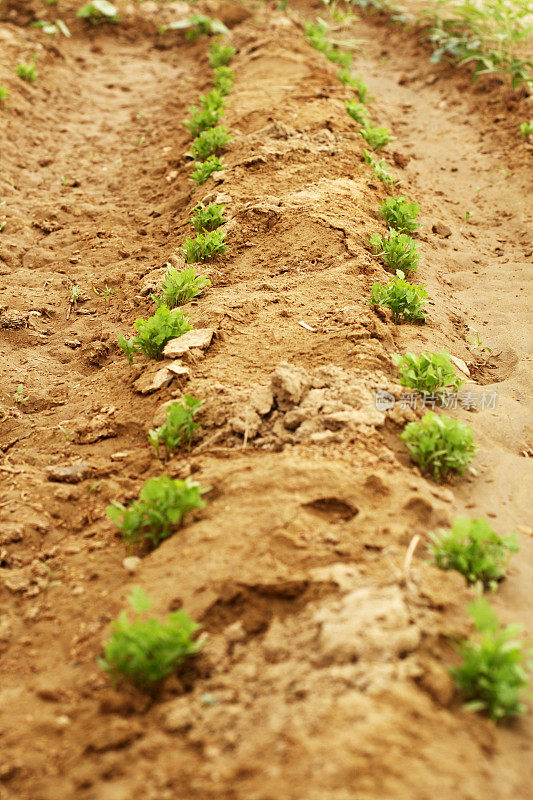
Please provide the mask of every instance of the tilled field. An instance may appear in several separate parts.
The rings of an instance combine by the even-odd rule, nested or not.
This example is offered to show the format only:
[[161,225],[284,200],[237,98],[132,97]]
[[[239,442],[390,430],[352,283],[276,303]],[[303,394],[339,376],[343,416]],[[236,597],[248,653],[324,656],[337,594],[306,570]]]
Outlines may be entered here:
[[[368,245],[369,234],[385,230],[378,206],[397,192],[377,180],[362,159],[362,140],[344,105],[353,94],[336,79],[336,68],[304,41],[303,20],[324,11],[309,4],[287,14],[274,7],[202,2],[200,9],[230,26],[235,80],[223,121],[234,137],[224,152],[226,168],[193,191],[184,116],[213,81],[205,37],[189,43],[180,31],[158,36],[156,26],[191,14],[186,3],[124,5],[121,25],[90,27],[74,16],[79,3],[59,3],[73,38],[47,38],[26,24],[43,13],[38,1],[0,5],[0,83],[10,88],[9,105],[0,111],[1,160],[0,255],[0,452],[0,799],[5,800],[190,800],[427,800],[437,792],[443,800],[524,800],[531,796],[533,726],[530,713],[502,727],[464,710],[447,670],[457,659],[452,639],[469,634],[467,603],[474,595],[460,574],[440,571],[426,561],[428,536],[461,512],[488,517],[499,531],[520,530],[522,547],[492,603],[502,619],[531,625],[533,560],[530,521],[531,476],[527,402],[532,386],[526,329],[531,317],[526,276],[531,274],[531,148],[516,136],[516,124],[531,115],[531,98],[491,79],[471,87],[469,75],[428,64],[426,51],[403,31],[366,18],[353,23],[352,34],[363,43],[353,62],[375,96],[370,113],[398,138],[384,152],[406,195],[421,205],[419,282],[428,285],[429,311],[426,325],[398,325],[368,304],[371,285],[389,276]],[[444,348],[469,366],[469,397],[453,414],[472,426],[480,449],[471,472],[455,485],[433,483],[412,464],[398,433],[424,412],[403,402],[392,353]],[[138,360],[131,369],[115,342],[132,335],[135,319],[150,316],[166,264],[185,265],[178,249],[193,232],[188,219],[199,201],[225,203],[227,252],[198,269],[213,285],[183,308],[195,329],[209,330],[208,343],[162,363]],[[158,616],[182,607],[202,625],[207,640],[201,652],[151,696],[111,684],[95,662],[134,585],[149,593]],[[207,489],[205,506],[154,551],[133,562],[105,509],[109,502],[134,500],[146,479],[164,472],[175,478],[192,477]],[[165,404],[186,392],[205,401],[192,448],[163,463],[149,443],[147,431],[162,421]],[[39,82],[31,86],[16,79],[12,66],[38,53]],[[492,349],[490,358],[471,347],[470,325]],[[392,409],[376,409],[375,392],[386,389],[396,400]],[[77,303],[69,303],[73,285],[83,290]],[[22,383],[24,403],[12,399]],[[494,399],[482,410],[481,395]]]

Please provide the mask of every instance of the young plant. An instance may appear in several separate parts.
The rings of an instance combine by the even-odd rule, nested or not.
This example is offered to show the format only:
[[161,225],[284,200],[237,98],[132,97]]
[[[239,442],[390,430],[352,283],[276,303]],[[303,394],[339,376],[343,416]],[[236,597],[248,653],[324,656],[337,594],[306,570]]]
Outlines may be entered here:
[[203,162],[211,155],[215,155],[228,143],[234,138],[229,134],[224,126],[218,126],[202,131],[194,140],[191,150],[191,154],[193,158]]
[[133,356],[138,350],[135,344],[135,340],[133,337],[128,340],[124,336],[119,336],[117,342],[118,346],[122,349],[128,360],[130,366],[133,366]]
[[392,230],[399,233],[411,233],[421,226],[416,221],[420,208],[418,204],[414,202],[410,202],[403,196],[396,198],[389,198],[383,202],[380,208],[380,214]]
[[36,62],[37,61],[33,60],[29,62],[17,65],[16,70],[18,77],[27,82],[32,84],[36,82],[38,78],[38,74],[36,70]]
[[106,508],[107,515],[119,528],[127,545],[135,546],[145,540],[149,541],[154,548],[171,535],[173,531],[191,511],[202,508],[206,505],[201,495],[206,491],[190,479],[174,480],[165,474],[148,480],[142,488],[138,499],[127,507],[115,501]]
[[447,351],[443,350],[439,353],[434,353],[427,351],[417,355],[408,352],[403,355],[393,354],[392,358],[400,374],[400,384],[413,389],[419,392],[438,395],[444,392],[456,392],[465,382],[456,375],[454,366]]
[[403,272],[398,270],[395,278],[385,285],[375,283],[371,289],[371,296],[369,301],[372,306],[387,306],[393,311],[393,322],[400,323],[406,320],[413,322],[425,322],[425,312],[423,308],[428,296],[424,286],[411,285],[406,279]]
[[218,42],[212,42],[209,50],[208,57],[210,65],[214,68],[217,68],[227,66],[236,52],[235,48],[230,45],[223,45]]
[[196,106],[190,106],[189,111],[191,118],[184,120],[184,124],[191,136],[196,137],[204,131],[217,125],[223,114],[223,106],[211,102],[211,104],[202,97],[201,102],[204,101],[205,105],[201,110]]
[[142,690],[147,690],[156,685],[169,675],[188,658],[195,655],[201,649],[201,644],[193,638],[201,626],[195,622],[182,610],[175,611],[168,615],[165,621],[161,622],[155,618],[144,618],[144,614],[150,610],[153,601],[139,588],[135,587],[127,598],[134,613],[133,620],[130,620],[128,613],[124,610],[111,625],[112,633],[104,648],[104,656],[97,661],[101,668],[108,673],[115,684],[121,678]]
[[470,585],[480,581],[485,588],[495,589],[498,582],[504,578],[506,566],[511,554],[519,551],[517,537],[514,533],[501,537],[494,531],[486,518],[471,519],[465,516],[457,516],[453,522],[451,530],[431,534],[431,543],[429,549],[438,567],[444,570],[456,570],[464,576]]
[[170,310],[167,306],[162,304],[157,309],[154,315],[146,320],[140,318],[135,321],[134,326],[138,333],[133,339],[133,346],[142,351],[146,358],[161,359],[164,346],[172,339],[177,338],[192,329],[188,319],[178,310]]
[[194,417],[204,403],[191,396],[185,394],[182,401],[173,403],[167,408],[167,417],[165,423],[155,429],[149,430],[148,437],[150,442],[155,448],[159,457],[159,447],[162,443],[168,456],[180,447],[190,447],[193,435],[200,425],[194,421]]
[[388,166],[386,161],[382,159],[383,160],[376,161],[371,153],[363,147],[363,158],[364,162],[370,165],[377,178],[387,185],[392,187],[395,184],[400,183],[399,179],[391,174],[388,170]]
[[191,175],[190,180],[198,186],[204,184],[213,173],[224,169],[224,163],[216,156],[211,156],[203,162],[194,162],[195,168]]
[[405,273],[413,271],[417,269],[419,258],[419,254],[415,244],[412,238],[405,234],[398,234],[392,231],[387,238],[383,238],[379,233],[372,234],[369,241],[372,248],[375,254],[380,256],[389,271],[396,273],[397,269]]
[[520,134],[525,141],[533,134],[533,119],[528,122],[524,122],[520,124],[519,129]]
[[191,300],[202,293],[203,289],[211,285],[211,281],[204,276],[197,276],[195,268],[189,268],[179,271],[169,263],[166,264],[168,268],[162,283],[162,292],[160,297],[153,297],[158,306],[163,304],[172,309],[184,304]]
[[202,36],[208,36],[218,34],[228,34],[230,30],[219,20],[213,19],[208,16],[201,14],[193,14],[190,18],[165,25],[160,26],[160,32],[163,33],[169,30],[186,30],[186,39],[193,41]]
[[355,100],[350,100],[345,103],[348,113],[352,119],[357,122],[364,127],[368,124],[369,120],[369,114],[366,108],[362,103]]
[[364,128],[360,129],[359,133],[365,140],[370,147],[375,151],[381,150],[395,139],[385,127],[375,127],[367,124]]
[[196,239],[187,238],[181,251],[184,256],[187,263],[196,263],[211,260],[217,255],[224,253],[227,247],[224,241],[225,236],[225,232],[218,229],[216,230],[197,234]]
[[92,0],[94,1],[83,6],[78,10],[76,15],[78,18],[85,19],[93,24],[97,24],[109,22],[115,23],[119,21],[119,14],[117,8],[111,3],[106,0]]
[[234,73],[228,66],[221,65],[214,68],[214,89],[218,91],[223,96],[227,96],[233,87],[234,77]]
[[0,86],[0,104],[1,104],[8,98],[9,94],[9,90],[6,88],[2,86]]
[[27,401],[29,399],[29,395],[24,396],[24,388],[23,384],[18,384],[17,388],[12,397],[15,404],[21,409],[22,409],[24,405]]
[[470,711],[483,712],[496,722],[504,718],[519,715],[527,709],[521,699],[521,695],[528,685],[527,671],[532,669],[530,659],[533,653],[519,638],[523,627],[516,623],[501,628],[497,615],[485,598],[480,597],[467,607],[476,629],[471,640],[465,640],[456,648],[462,659],[462,664],[449,670],[452,678],[467,702],[464,707]]
[[400,437],[404,441],[411,456],[422,472],[431,474],[435,480],[443,480],[454,473],[461,477],[476,453],[477,447],[474,443],[472,429],[468,426],[455,419],[429,412],[424,415],[421,422],[409,422]]
[[199,232],[211,231],[216,229],[225,223],[227,219],[223,216],[226,206],[210,203],[206,207],[203,203],[199,203],[192,211],[191,223],[194,229]]

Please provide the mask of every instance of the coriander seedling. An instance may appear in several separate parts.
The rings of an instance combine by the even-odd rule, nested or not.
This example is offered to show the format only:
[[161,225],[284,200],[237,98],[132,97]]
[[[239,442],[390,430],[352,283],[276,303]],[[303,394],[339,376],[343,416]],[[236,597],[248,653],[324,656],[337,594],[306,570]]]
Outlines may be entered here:
[[419,392],[434,395],[451,392],[456,392],[466,382],[456,375],[454,366],[447,351],[444,350],[438,353],[424,352],[418,355],[409,352],[402,355],[393,354],[392,358],[396,367],[400,374],[400,384]]
[[393,176],[389,171],[387,162],[384,159],[376,161],[371,153],[363,147],[363,160],[370,165],[376,177],[388,186],[392,186],[401,182],[398,178]]
[[194,162],[195,169],[191,174],[190,180],[198,186],[203,185],[213,173],[223,170],[225,165],[217,156],[210,156],[203,162]]
[[126,543],[132,547],[146,540],[155,548],[166,538],[170,536],[187,514],[194,510],[204,508],[205,502],[201,497],[206,490],[190,480],[174,480],[165,474],[148,480],[142,488],[138,499],[127,507],[115,501],[106,508],[108,517],[118,526]]
[[387,223],[391,229],[399,233],[411,233],[421,226],[416,221],[420,208],[418,204],[414,202],[409,202],[406,197],[401,196],[397,198],[389,198],[383,202],[380,208],[380,214]]
[[400,437],[405,443],[412,458],[419,467],[423,473],[429,473],[436,480],[441,481],[453,474],[462,476],[478,449],[474,442],[472,429],[468,426],[455,419],[429,412],[423,417],[421,422],[410,422],[405,428]]
[[9,91],[6,87],[0,86],[0,104],[3,104],[8,97],[9,95]]
[[149,441],[154,446],[158,456],[160,444],[164,446],[167,457],[177,449],[183,447],[190,448],[193,435],[199,427],[198,423],[194,422],[194,417],[200,409],[204,402],[185,394],[182,401],[173,403],[168,407],[166,421],[156,429],[151,429],[148,434]]
[[196,263],[211,260],[216,256],[225,252],[227,248],[224,240],[225,236],[225,231],[218,229],[217,230],[200,233],[193,239],[187,238],[181,251],[184,256],[187,263]]
[[15,404],[21,409],[22,409],[24,405],[29,399],[29,395],[24,396],[24,388],[23,384],[18,384],[17,388],[12,397]]
[[375,254],[380,256],[387,269],[395,274],[398,269],[405,273],[413,271],[417,269],[419,258],[419,254],[415,243],[412,238],[405,234],[398,234],[392,231],[387,238],[382,237],[378,232],[371,235],[369,242]]
[[522,138],[526,141],[533,133],[533,120],[528,122],[524,122],[519,125],[519,132]]
[[218,126],[202,131],[194,140],[191,150],[191,154],[193,158],[199,161],[205,161],[209,156],[218,154],[233,138],[224,126]]
[[133,338],[133,346],[142,351],[146,358],[161,360],[164,347],[169,341],[182,335],[192,329],[188,318],[184,316],[182,312],[177,310],[171,310],[163,304],[158,307],[153,316],[147,319],[140,318],[135,321],[134,327],[139,334]]
[[359,133],[373,150],[378,151],[382,149],[395,139],[385,127],[377,127],[366,125],[364,128],[360,129]]
[[206,207],[203,203],[199,203],[192,212],[191,224],[196,231],[202,232],[215,230],[226,222],[224,215],[225,210],[225,206],[213,203],[209,203]]
[[27,63],[17,65],[16,70],[18,77],[27,82],[32,84],[36,82],[38,78],[38,74],[36,68],[36,61],[34,60]]
[[165,621],[161,622],[155,618],[146,619],[144,615],[151,609],[152,601],[140,588],[135,587],[127,598],[134,613],[133,621],[124,610],[111,625],[111,635],[104,648],[104,656],[97,661],[101,668],[108,673],[114,683],[122,679],[145,691],[157,685],[187,659],[197,654],[202,644],[193,638],[201,626],[195,622],[182,610],[175,611],[168,615]]
[[218,42],[213,42],[210,47],[208,57],[210,65],[214,68],[225,66],[227,66],[236,52],[235,48],[230,45],[223,45]]
[[223,115],[223,106],[212,105],[200,110],[197,106],[190,106],[189,111],[191,118],[184,120],[184,124],[191,136],[196,137],[201,133],[206,130],[216,126]]
[[214,68],[214,88],[223,96],[227,96],[233,87],[234,77],[234,72],[227,66],[222,65]]
[[166,264],[168,268],[163,280],[160,297],[152,296],[157,305],[165,304],[171,309],[184,304],[200,295],[205,288],[211,285],[211,281],[207,277],[197,275],[196,270],[194,267],[184,269],[179,271],[169,263]]
[[467,702],[464,707],[467,710],[486,713],[495,723],[504,718],[519,715],[527,709],[520,697],[528,685],[527,671],[531,669],[532,649],[518,638],[522,631],[522,625],[514,624],[501,627],[496,614],[485,598],[480,597],[468,605],[468,612],[473,620],[475,629],[472,639],[464,641],[456,648],[462,659],[462,665],[450,669],[450,674]]
[[134,354],[139,350],[135,344],[135,338],[133,337],[128,340],[123,336],[118,336],[117,344],[127,357],[130,367],[133,366],[133,360]]
[[362,103],[355,100],[350,100],[345,102],[346,109],[350,117],[364,127],[369,123],[369,114],[366,108]]
[[438,567],[444,570],[456,570],[464,576],[470,585],[480,581],[485,588],[495,589],[498,582],[504,578],[506,566],[511,554],[519,551],[517,535],[513,533],[503,536],[497,535],[486,518],[471,519],[465,516],[457,516],[449,530],[430,535],[431,541],[429,549]]
[[424,286],[411,285],[406,279],[403,272],[398,270],[395,278],[385,285],[376,282],[371,289],[371,296],[369,301],[372,306],[382,306],[389,307],[393,313],[393,322],[400,323],[404,321],[415,322],[424,322],[426,313],[423,307],[428,296]]
[[117,8],[107,0],[92,0],[94,1],[83,6],[77,11],[76,16],[81,19],[85,19],[93,24],[110,23],[115,23],[119,21],[119,14]]

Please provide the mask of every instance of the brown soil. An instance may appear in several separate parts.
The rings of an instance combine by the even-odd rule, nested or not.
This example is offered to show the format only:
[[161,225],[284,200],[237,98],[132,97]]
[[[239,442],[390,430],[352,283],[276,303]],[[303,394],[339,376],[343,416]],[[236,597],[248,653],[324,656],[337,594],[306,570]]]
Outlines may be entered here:
[[[335,68],[303,41],[300,13],[227,3],[202,3],[200,8],[231,25],[236,81],[224,120],[235,136],[225,155],[227,169],[193,193],[189,179],[188,136],[180,121],[211,80],[205,39],[192,43],[175,33],[159,38],[153,26],[191,13],[187,4],[124,5],[121,25],[89,28],[73,15],[80,3],[60,0],[57,12],[38,3],[7,1],[1,5],[0,84],[10,89],[8,105],[0,110],[2,208],[0,243],[1,450],[0,543],[0,799],[5,800],[183,800],[191,798],[226,800],[428,800],[437,791],[444,800],[525,800],[532,795],[532,715],[500,727],[462,710],[445,668],[456,659],[450,639],[469,631],[464,579],[427,565],[424,542],[459,511],[491,517],[497,530],[521,529],[522,549],[493,602],[504,620],[522,620],[531,634],[533,543],[530,537],[531,443],[527,402],[532,394],[529,344],[531,236],[531,148],[516,137],[516,124],[531,117],[531,98],[491,80],[472,88],[467,73],[428,65],[426,50],[402,31],[370,18],[354,22],[350,34],[365,41],[354,63],[375,96],[371,116],[397,135],[388,158],[404,182],[400,189],[422,205],[418,281],[427,283],[431,302],[426,326],[394,325],[366,303],[370,285],[388,275],[367,249],[368,234],[383,229],[377,209],[388,193],[361,162],[361,140],[343,105],[350,95],[335,77]],[[203,269],[214,286],[186,308],[196,328],[215,329],[212,346],[188,360],[187,392],[206,401],[195,446],[163,467],[175,478],[190,475],[209,488],[207,506],[130,573],[124,568],[125,546],[104,513],[108,501],[134,499],[146,478],[164,469],[145,438],[164,402],[182,396],[185,378],[145,395],[138,390],[154,365],[140,363],[132,371],[114,342],[154,309],[147,295],[190,231],[189,214],[199,199],[227,203],[227,254]],[[456,486],[440,486],[420,476],[397,437],[404,423],[421,412],[396,407],[384,414],[373,406],[377,387],[399,396],[391,352],[444,347],[471,366],[469,390],[499,392],[495,410],[456,412],[472,425],[481,446],[474,472]],[[133,585],[148,591],[158,614],[183,606],[208,632],[204,653],[148,699],[124,688],[113,689],[94,661]],[[73,38],[47,37],[27,24],[33,19],[60,15]],[[39,82],[30,86],[14,76],[13,67],[38,52]],[[482,360],[467,342],[468,325],[478,330],[492,357]],[[76,484],[54,482],[53,471],[78,464]],[[71,286],[82,287],[83,301],[68,309]],[[19,409],[11,397],[21,383],[28,399]],[[418,534],[420,542],[410,565],[406,550]],[[107,284],[114,291],[107,309],[101,292]]]

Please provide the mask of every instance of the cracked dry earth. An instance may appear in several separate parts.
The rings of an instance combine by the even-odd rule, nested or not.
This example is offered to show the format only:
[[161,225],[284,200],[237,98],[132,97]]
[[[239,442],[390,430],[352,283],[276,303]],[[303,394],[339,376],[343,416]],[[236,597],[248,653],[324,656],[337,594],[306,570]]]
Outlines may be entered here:
[[[301,20],[320,9],[301,4],[297,14],[229,2],[198,4],[231,28],[236,79],[223,120],[235,137],[224,157],[228,167],[193,193],[183,116],[211,81],[206,41],[188,42],[179,34],[157,35],[155,25],[190,15],[186,3],[123,5],[121,25],[88,29],[74,17],[78,3],[60,2],[72,39],[46,38],[27,24],[43,14],[41,3],[7,1],[0,10],[0,83],[11,89],[8,107],[0,111],[2,216],[6,224],[0,236],[0,386],[3,414],[0,423],[0,799],[5,800],[190,800],[428,800],[437,790],[442,800],[524,800],[531,796],[533,727],[530,714],[501,728],[462,709],[446,669],[457,660],[450,639],[469,633],[466,604],[471,595],[460,575],[440,572],[426,561],[427,536],[461,512],[489,516],[497,530],[521,530],[521,554],[511,562],[509,577],[492,601],[504,621],[521,620],[531,632],[533,552],[528,516],[531,491],[529,277],[531,273],[531,150],[515,137],[516,123],[531,116],[531,98],[487,81],[473,90],[467,74],[428,65],[427,52],[404,32],[375,19],[360,19],[349,33],[364,41],[354,63],[371,87],[371,116],[398,137],[385,155],[403,181],[402,191],[421,205],[419,282],[427,283],[431,302],[426,326],[395,325],[366,303],[371,284],[388,276],[366,246],[370,233],[384,229],[377,210],[388,193],[362,162],[362,141],[343,105],[350,95],[336,78],[334,67],[305,43]],[[436,485],[410,464],[397,433],[421,412],[400,407],[378,412],[373,399],[378,387],[400,396],[390,353],[444,347],[470,366],[469,392],[498,391],[495,410],[456,412],[473,426],[480,446],[474,472],[456,486]],[[167,260],[177,264],[194,204],[214,199],[227,205],[227,253],[204,269],[213,287],[185,308],[196,328],[213,331],[201,347],[190,348],[175,371],[139,362],[132,372],[115,342],[154,309],[147,295],[160,281]],[[167,402],[185,391],[206,401],[194,447],[163,465],[172,477],[192,476],[209,489],[206,507],[129,573],[123,565],[126,548],[104,512],[108,501],[134,499],[145,479],[163,470],[146,437]],[[153,698],[111,686],[96,664],[109,628],[135,584],[148,591],[158,616],[182,606],[203,625],[209,639],[201,655],[165,683]],[[13,66],[38,52],[39,81],[31,87],[13,77]],[[473,326],[494,352],[488,362],[468,348],[468,326]],[[11,398],[20,383],[29,399],[19,410]],[[83,288],[81,302],[69,309],[70,290],[75,283]],[[406,555],[414,536],[421,537],[410,566]],[[101,290],[113,289],[108,308]]]

